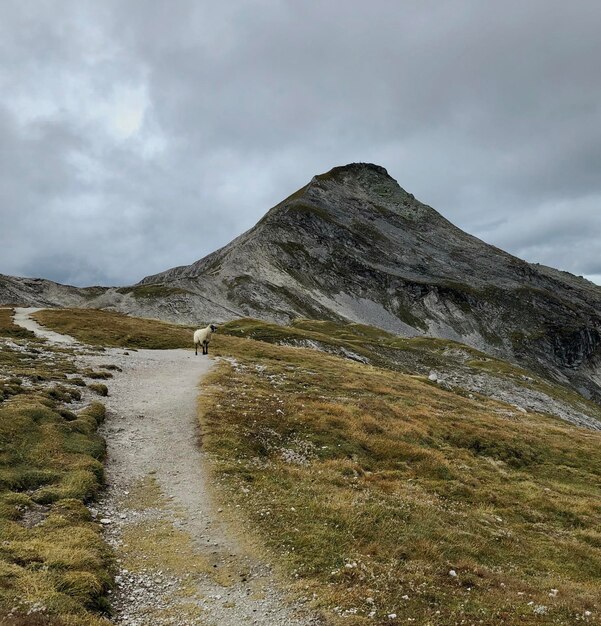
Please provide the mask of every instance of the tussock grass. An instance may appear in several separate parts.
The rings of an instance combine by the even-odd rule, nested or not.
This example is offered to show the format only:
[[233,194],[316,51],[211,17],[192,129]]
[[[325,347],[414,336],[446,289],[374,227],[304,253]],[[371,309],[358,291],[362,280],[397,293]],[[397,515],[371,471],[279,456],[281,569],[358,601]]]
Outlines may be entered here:
[[[40,353],[29,340],[18,339],[18,347],[0,341],[0,379],[4,378],[4,392],[11,386],[16,393],[10,393],[0,405],[0,583],[0,624],[64,626],[98,626],[109,623],[99,615],[107,610],[106,593],[111,583],[112,556],[84,503],[95,496],[103,482],[104,441],[95,433],[104,416],[104,407],[98,402],[76,413],[63,406],[80,397],[80,390],[66,377],[77,371],[67,355],[46,345]],[[7,377],[11,373],[19,372],[19,377]]]
[[148,319],[134,318],[118,313],[91,309],[45,309],[32,316],[42,324],[56,331],[72,336],[82,343],[111,347],[161,349],[190,347],[192,343],[191,328]]
[[101,396],[108,396],[108,388],[105,384],[97,383],[92,383],[88,385],[88,388],[96,393]]
[[100,380],[106,380],[111,378],[114,376],[110,372],[106,371],[97,371],[90,369],[86,369],[83,373],[84,376],[88,378]]

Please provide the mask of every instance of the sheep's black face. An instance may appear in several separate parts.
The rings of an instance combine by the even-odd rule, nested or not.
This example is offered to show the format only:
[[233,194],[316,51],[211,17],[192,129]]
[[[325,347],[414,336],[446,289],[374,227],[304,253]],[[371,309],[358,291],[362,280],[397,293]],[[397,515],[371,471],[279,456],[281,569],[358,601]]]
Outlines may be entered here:
[[218,329],[217,328],[215,325],[211,324],[210,327],[212,332],[214,332]]

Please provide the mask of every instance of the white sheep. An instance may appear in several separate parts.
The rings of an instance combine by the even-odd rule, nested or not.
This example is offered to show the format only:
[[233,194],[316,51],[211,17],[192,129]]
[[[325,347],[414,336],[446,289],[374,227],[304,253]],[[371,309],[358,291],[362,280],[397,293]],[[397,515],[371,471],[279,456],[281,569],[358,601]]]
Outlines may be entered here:
[[211,335],[216,331],[216,327],[214,324],[210,324],[206,327],[201,329],[196,330],[194,333],[195,355],[197,355],[198,346],[201,345],[202,347],[202,355],[208,355],[208,346],[210,339]]

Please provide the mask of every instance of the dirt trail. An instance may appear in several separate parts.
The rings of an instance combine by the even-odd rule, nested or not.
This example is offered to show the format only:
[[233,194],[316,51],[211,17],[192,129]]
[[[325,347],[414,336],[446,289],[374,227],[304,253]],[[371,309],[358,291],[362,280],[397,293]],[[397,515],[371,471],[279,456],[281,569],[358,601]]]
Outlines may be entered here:
[[[103,399],[107,407],[107,418],[103,431],[108,447],[106,492],[97,509],[92,511],[104,525],[107,540],[114,547],[120,569],[112,602],[115,612],[114,623],[131,626],[158,626],[163,624],[217,626],[246,626],[252,624],[271,626],[300,626],[318,623],[286,601],[268,565],[249,552],[228,528],[221,511],[208,495],[206,462],[198,445],[197,406],[200,379],[212,368],[213,360],[186,350],[138,350],[108,349],[100,355],[78,356],[89,366],[99,369],[103,365],[117,366],[123,371],[113,370],[114,377],[107,381],[109,396]],[[31,310],[20,309],[15,322],[53,341],[56,334],[41,328],[27,316]]]

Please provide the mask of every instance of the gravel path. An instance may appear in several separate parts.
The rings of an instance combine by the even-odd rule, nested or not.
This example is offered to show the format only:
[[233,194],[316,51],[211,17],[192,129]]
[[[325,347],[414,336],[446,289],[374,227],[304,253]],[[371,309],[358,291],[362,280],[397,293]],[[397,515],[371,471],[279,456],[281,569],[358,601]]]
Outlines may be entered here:
[[[107,408],[107,419],[102,431],[108,446],[106,469],[108,487],[103,498],[92,512],[104,526],[107,540],[115,549],[120,570],[116,579],[118,585],[112,600],[115,624],[133,626],[159,626],[163,624],[217,626],[303,626],[319,622],[285,600],[269,566],[250,551],[227,526],[222,512],[208,494],[207,462],[198,444],[197,403],[201,388],[198,384],[214,363],[211,358],[195,356],[192,350],[138,350],[107,349],[104,353],[76,357],[86,366],[100,369],[102,365],[116,366],[123,371],[113,370],[114,377],[107,381],[109,396],[103,399]],[[15,322],[53,341],[56,334],[41,328],[27,316],[33,309],[19,309]]]

